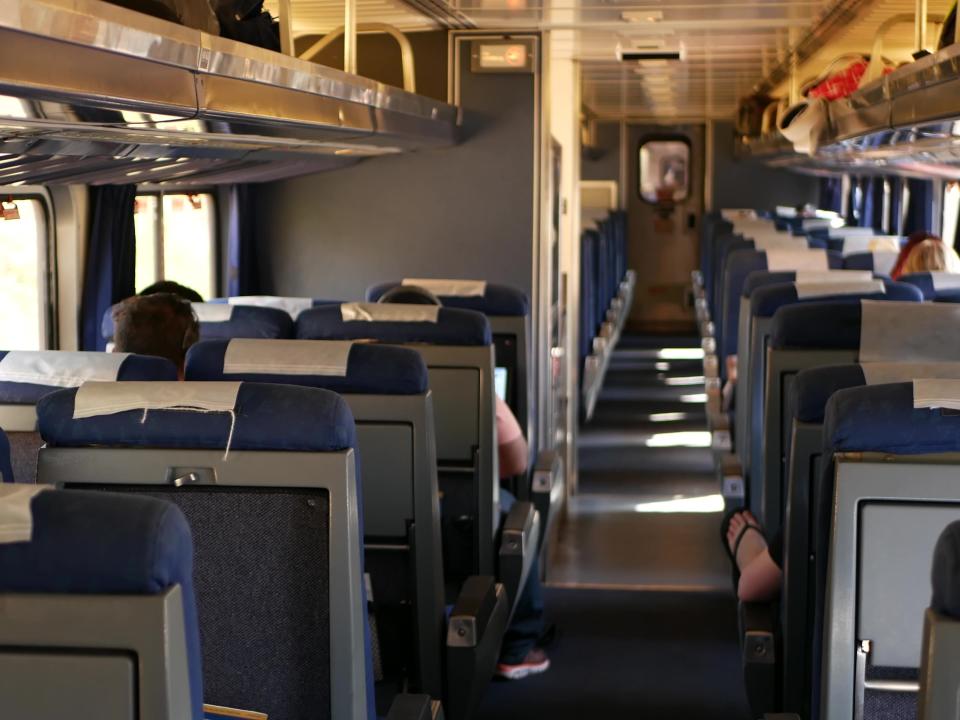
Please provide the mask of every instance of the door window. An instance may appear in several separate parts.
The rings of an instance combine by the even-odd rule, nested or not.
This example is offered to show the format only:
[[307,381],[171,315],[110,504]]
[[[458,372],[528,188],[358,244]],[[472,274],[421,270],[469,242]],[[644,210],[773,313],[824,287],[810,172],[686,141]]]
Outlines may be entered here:
[[4,278],[0,286],[0,348],[7,350],[39,350],[47,348],[46,323],[48,299],[47,282],[47,226],[44,205],[39,199],[9,198],[2,201],[2,213],[0,217],[0,277]]
[[690,157],[690,146],[686,140],[673,139],[669,140],[649,140],[642,143],[639,150],[639,193],[644,200],[651,203],[670,201],[678,202],[686,199],[689,191]]

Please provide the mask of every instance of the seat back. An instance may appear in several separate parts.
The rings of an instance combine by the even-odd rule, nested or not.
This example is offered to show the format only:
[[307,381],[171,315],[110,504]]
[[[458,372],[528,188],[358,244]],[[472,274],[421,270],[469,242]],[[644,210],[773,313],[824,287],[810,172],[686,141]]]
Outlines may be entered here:
[[[957,466],[960,462],[960,417],[941,408],[960,401],[960,380],[918,380],[910,382],[838,390],[828,402],[825,417],[826,446],[833,455],[816,490],[816,592],[815,637],[822,637],[822,680],[821,717],[827,720],[847,716],[856,698],[862,696],[866,713],[899,704],[916,704],[915,683],[921,656],[922,618],[929,599],[928,567],[915,559],[930,556],[941,530],[960,517],[960,501],[956,489]],[[912,680],[914,693],[903,693],[904,687],[891,681]]]
[[845,254],[843,261],[843,267],[847,269],[862,270],[866,270],[883,275],[889,275],[895,264],[899,253],[888,251],[870,251],[850,254]]
[[278,309],[288,313],[295,322],[301,312],[310,308],[327,304],[337,304],[341,301],[303,297],[274,296],[264,295],[248,296],[233,296],[225,298],[216,298],[211,300],[211,304],[226,304],[240,306],[264,307]]
[[[192,581],[192,536],[185,517],[176,507],[152,498],[35,488],[0,489],[0,586],[0,702],[5,717],[56,720],[66,717],[87,717],[105,720],[203,720],[203,696],[200,646]],[[30,525],[19,538],[4,531],[4,517],[10,514],[28,515]]]
[[[439,483],[444,496],[443,513],[447,519],[461,518],[457,523],[459,531],[471,539],[462,563],[452,556],[448,560],[467,574],[493,574],[493,539],[499,523],[498,498],[499,494],[496,443],[493,346],[489,324],[484,315],[471,311],[436,306],[353,303],[315,308],[302,314],[296,325],[299,339],[350,340],[369,339],[384,343],[406,345],[416,349],[427,365],[435,415]],[[444,542],[445,548],[451,548],[451,542]]]
[[935,300],[941,297],[955,297],[960,289],[960,274],[945,272],[920,272],[901,275],[899,279],[903,282],[914,285],[923,293],[924,299]]
[[119,381],[177,380],[177,368],[169,361],[159,357],[114,353],[58,351],[0,351],[0,424],[9,434],[12,461],[11,476],[23,483],[33,483],[36,479],[37,455],[41,442],[37,429],[36,404],[44,395],[64,387],[76,387],[86,380]]
[[[203,341],[191,347],[186,360],[187,381],[246,381],[291,384],[323,388],[339,393],[350,407],[356,425],[358,446],[364,461],[361,466],[366,564],[377,605],[400,615],[401,629],[386,636],[404,639],[401,648],[390,647],[390,657],[403,658],[416,687],[438,698],[444,693],[440,663],[444,621],[444,593],[433,407],[425,364],[417,352],[407,348],[336,341],[238,339],[229,341]],[[385,674],[392,677],[391,668],[385,668]],[[385,621],[378,617],[380,630]]]
[[[190,303],[199,322],[200,339],[261,338],[270,339],[294,337],[294,321],[286,308],[282,309],[276,306],[237,305],[221,302]],[[101,324],[101,335],[106,340],[111,343],[114,335],[113,308],[109,308],[104,315]]]
[[932,720],[936,718],[957,717],[960,713],[960,604],[957,599],[960,588],[960,523],[954,522],[945,528],[937,542],[934,552],[932,574],[933,595],[930,608],[925,612],[918,712],[918,720]]
[[180,506],[194,530],[195,576],[203,648],[205,698],[213,704],[259,711],[275,717],[361,718],[374,715],[362,559],[354,423],[344,400],[324,389],[254,383],[180,383],[91,383],[45,396],[38,405],[39,428],[46,443],[39,456],[39,480],[72,487],[132,492],[164,498]]

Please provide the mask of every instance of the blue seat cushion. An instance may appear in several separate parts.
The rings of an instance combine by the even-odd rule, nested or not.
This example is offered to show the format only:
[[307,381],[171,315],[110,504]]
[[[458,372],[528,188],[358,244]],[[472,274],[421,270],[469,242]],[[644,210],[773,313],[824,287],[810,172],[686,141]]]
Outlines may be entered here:
[[792,348],[845,349],[859,349],[862,312],[860,302],[817,301],[783,306],[774,313],[771,330],[770,347],[778,349]]
[[426,392],[429,386],[427,368],[420,354],[413,349],[377,344],[354,344],[350,350],[346,376],[294,375],[252,373],[228,374],[223,373],[224,360],[230,341],[223,340],[197,342],[188,352],[186,362],[186,379],[196,381],[238,380],[301,385],[328,389],[341,393],[401,395],[421,394]]
[[861,364],[849,364],[825,366],[803,370],[796,375],[793,386],[793,401],[794,415],[800,422],[815,423],[823,423],[826,405],[830,397],[837,391],[845,388],[862,386],[867,383]]
[[32,501],[33,535],[31,542],[0,544],[0,593],[104,594],[158,594],[178,584],[182,590],[193,714],[193,720],[202,719],[202,663],[193,585],[193,548],[190,528],[182,512],[170,503],[149,497],[100,492],[65,490],[40,492]]
[[[230,448],[234,450],[268,450],[318,452],[337,451],[356,447],[355,427],[350,409],[341,397],[328,390],[290,385],[243,382],[240,387],[236,407],[236,420]],[[207,413],[177,410],[151,410],[145,415],[139,410],[73,420],[75,388],[57,391],[46,396],[37,405],[38,423],[41,436],[50,446],[85,447],[93,445],[162,448],[224,449],[231,431],[231,416],[226,412]]]
[[[518,289],[502,284],[487,283],[483,296],[458,296],[438,295],[444,307],[478,311],[488,316],[525,316],[529,314],[529,301],[525,293]],[[400,282],[389,282],[372,286],[367,290],[366,297],[369,302],[377,302],[388,291],[400,285]]]
[[[199,322],[200,339],[261,338],[267,339],[292,338],[294,333],[294,321],[287,312],[276,308],[241,305],[234,305],[230,320],[221,322]],[[113,341],[114,327],[112,316],[113,308],[109,308],[104,314],[101,324],[101,333],[104,340]]]
[[933,590],[931,604],[932,609],[941,614],[956,619],[960,619],[960,521],[954,521],[945,528],[939,538],[934,550],[931,576]]
[[418,343],[460,346],[479,346],[491,344],[492,338],[489,322],[484,315],[475,311],[450,308],[440,308],[436,322],[343,321],[340,306],[322,306],[301,313],[296,324],[296,337],[300,339],[334,340],[351,339],[373,339],[388,343]]
[[2,482],[10,483],[14,482],[14,477],[12,469],[10,444],[8,438],[1,428],[0,431],[0,475],[2,475]]
[[[117,381],[175,381],[178,377],[177,367],[171,362],[164,358],[142,355],[130,355],[121,363],[117,377]],[[15,404],[34,405],[44,396],[60,388],[60,386],[44,385],[30,383],[0,382],[0,404]],[[0,360],[7,355],[8,351],[0,351]]]
[[908,284],[882,279],[886,291],[881,293],[823,295],[818,297],[798,298],[796,284],[790,283],[773,284],[757,288],[750,298],[751,306],[751,315],[755,317],[772,317],[779,308],[788,305],[800,303],[828,302],[841,303],[858,303],[862,299],[885,301],[912,301],[921,302],[924,298],[917,288]]

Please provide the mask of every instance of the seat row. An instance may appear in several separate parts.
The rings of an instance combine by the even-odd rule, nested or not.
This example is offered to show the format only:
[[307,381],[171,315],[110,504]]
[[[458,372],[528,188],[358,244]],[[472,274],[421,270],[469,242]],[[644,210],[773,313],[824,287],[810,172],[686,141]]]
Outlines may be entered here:
[[[703,240],[701,272],[694,277],[709,386],[711,427],[731,452],[716,457],[730,508],[749,507],[769,538],[783,534],[783,586],[777,606],[741,606],[745,678],[755,713],[783,710],[808,718],[916,717],[924,609],[929,602],[928,559],[941,529],[960,516],[960,488],[955,479],[960,449],[953,407],[960,407],[960,315],[955,303],[957,278],[931,273],[892,282],[877,270],[893,265],[888,251],[855,252],[876,239],[865,229],[803,227],[803,222],[738,210],[710,218]],[[735,391],[723,407],[720,387],[735,381]]]
[[[478,312],[455,308],[352,303],[317,306],[297,317],[298,334],[320,340],[221,339],[201,341],[188,352],[185,383],[174,383],[176,368],[158,358],[98,353],[4,353],[0,359],[0,423],[13,431],[15,478],[60,486],[118,490],[165,497],[180,506],[194,532],[205,698],[217,704],[267,710],[270,717],[319,717],[373,716],[364,680],[374,677],[381,712],[399,690],[412,688],[443,701],[448,717],[470,717],[490,676],[504,629],[562,493],[544,478],[500,521],[494,416],[494,345],[489,321]],[[318,673],[331,679],[313,694],[299,691],[306,676]],[[293,623],[317,619],[312,608],[329,607],[312,630],[299,637]],[[526,340],[522,322],[509,346],[515,358]],[[527,379],[514,376],[514,397],[524,397]],[[363,638],[373,627],[373,644],[365,653]],[[481,294],[463,300],[482,308]],[[363,657],[371,657],[372,671],[364,671]],[[312,647],[330,647],[323,658]]]
[[582,417],[588,420],[592,417],[612,354],[631,309],[635,280],[635,273],[627,268],[627,231],[626,212],[613,210],[606,218],[598,222],[595,229],[586,229],[581,236],[580,255],[580,322],[579,343],[580,381]]

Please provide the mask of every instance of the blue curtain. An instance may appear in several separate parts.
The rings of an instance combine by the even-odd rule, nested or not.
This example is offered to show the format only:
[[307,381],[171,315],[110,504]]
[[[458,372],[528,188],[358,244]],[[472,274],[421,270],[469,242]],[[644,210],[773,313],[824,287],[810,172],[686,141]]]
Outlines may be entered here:
[[105,343],[100,332],[101,319],[107,309],[117,302],[135,294],[135,232],[134,219],[135,185],[118,186],[93,186],[88,190],[90,218],[81,310],[80,341],[83,350],[105,350]]
[[840,177],[827,177],[820,180],[820,191],[818,207],[825,210],[829,210],[839,212],[842,206],[842,181]]
[[228,296],[265,294],[266,290],[261,278],[258,236],[259,216],[259,191],[256,186],[250,184],[238,185],[233,189],[228,230],[228,268],[227,291]]
[[910,193],[905,222],[904,231],[907,235],[918,230],[930,231],[932,227],[933,195],[933,186],[932,181],[917,179],[908,179],[907,183]]
[[862,197],[861,178],[851,177],[848,201],[848,214],[844,219],[848,225],[859,225],[862,209]]
[[864,184],[863,197],[863,209],[860,220],[860,225],[864,227],[870,227],[879,232],[882,228],[883,194],[883,178],[877,177],[867,178]]

